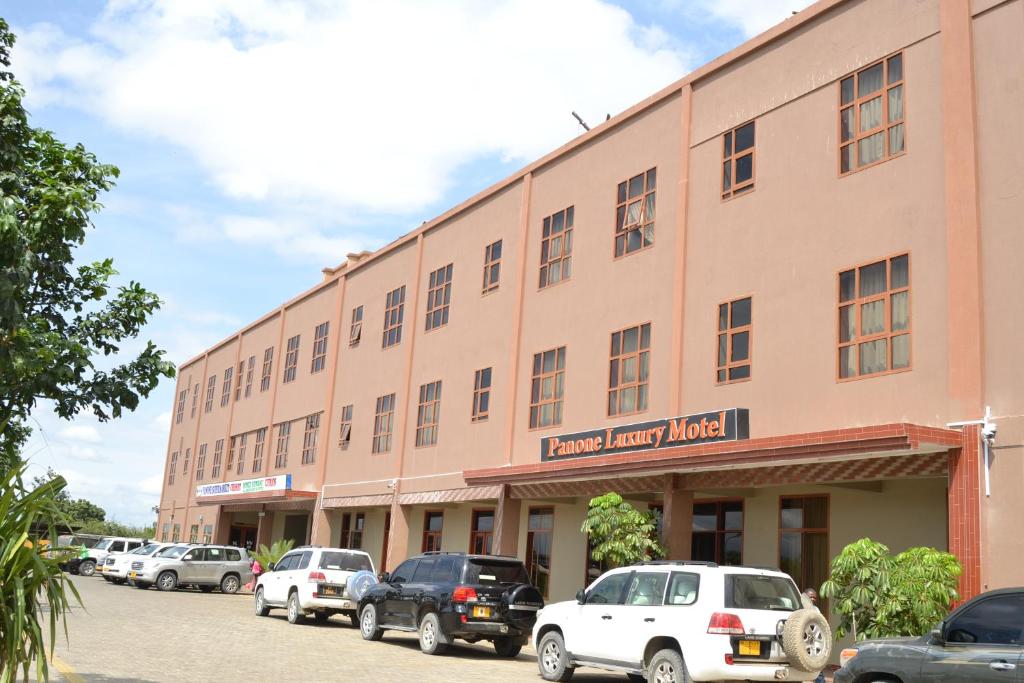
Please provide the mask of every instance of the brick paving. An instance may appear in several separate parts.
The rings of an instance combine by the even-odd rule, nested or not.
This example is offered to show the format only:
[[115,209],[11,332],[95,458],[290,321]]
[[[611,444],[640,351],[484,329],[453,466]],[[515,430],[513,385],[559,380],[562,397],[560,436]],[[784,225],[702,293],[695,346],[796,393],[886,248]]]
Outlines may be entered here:
[[[69,617],[70,644],[59,634],[55,654],[81,678],[64,678],[51,666],[52,679],[104,683],[192,681],[355,681],[421,683],[496,681],[511,683],[543,681],[538,675],[534,650],[527,648],[514,660],[499,659],[490,646],[460,643],[446,656],[430,657],[421,653],[414,635],[388,631],[381,643],[364,642],[347,618],[336,616],[323,625],[315,624],[311,619],[301,626],[288,624],[283,610],[273,610],[267,619],[254,616],[251,594],[225,595],[184,590],[167,593],[115,585],[98,578],[73,577],[86,608],[76,608]],[[590,683],[626,680],[625,676],[580,669],[572,681]]]

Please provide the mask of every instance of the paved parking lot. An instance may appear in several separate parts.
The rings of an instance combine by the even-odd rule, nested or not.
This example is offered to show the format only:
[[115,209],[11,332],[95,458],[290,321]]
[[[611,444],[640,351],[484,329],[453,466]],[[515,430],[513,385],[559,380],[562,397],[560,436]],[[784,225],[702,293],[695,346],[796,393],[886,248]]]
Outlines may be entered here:
[[[499,659],[490,646],[461,644],[448,655],[433,658],[421,653],[415,636],[389,632],[381,643],[364,642],[347,618],[334,617],[326,624],[289,625],[282,610],[275,610],[265,619],[253,615],[251,594],[204,594],[188,590],[165,593],[110,584],[99,578],[74,577],[86,609],[76,608],[69,618],[70,644],[58,635],[54,680],[118,683],[130,681],[264,681],[268,680],[410,682],[492,681],[511,683],[540,681],[532,648],[527,648],[514,660]],[[579,672],[573,682],[626,681],[623,675]],[[70,670],[61,677],[58,668]]]

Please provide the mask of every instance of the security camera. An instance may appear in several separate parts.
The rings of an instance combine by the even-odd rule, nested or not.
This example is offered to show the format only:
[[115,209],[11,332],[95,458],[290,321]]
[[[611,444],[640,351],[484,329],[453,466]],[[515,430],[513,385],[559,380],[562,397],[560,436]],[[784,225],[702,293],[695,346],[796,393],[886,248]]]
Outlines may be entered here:
[[983,425],[982,429],[982,433],[983,437],[989,440],[994,439],[997,433],[997,424],[993,422],[988,422]]
[[394,489],[397,485],[397,479],[391,479],[391,480],[387,482],[387,487],[390,489]]

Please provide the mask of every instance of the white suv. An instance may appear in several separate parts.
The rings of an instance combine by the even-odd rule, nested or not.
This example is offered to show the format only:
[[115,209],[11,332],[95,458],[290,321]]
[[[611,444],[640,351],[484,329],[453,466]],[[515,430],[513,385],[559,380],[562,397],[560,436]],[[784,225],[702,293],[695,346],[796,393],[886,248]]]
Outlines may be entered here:
[[[306,614],[312,613],[318,622],[324,622],[333,614],[347,614],[355,627],[359,627],[356,612],[358,601],[368,586],[376,582],[374,566],[369,555],[362,551],[336,548],[302,547],[289,552],[260,576],[255,591],[255,611],[258,616],[266,616],[272,607],[287,607],[288,621],[293,624],[302,621]],[[353,577],[357,578],[358,590],[353,584]]]
[[103,563],[96,571],[100,573],[106,581],[121,585],[126,583],[132,562],[153,556],[157,552],[173,544],[166,543],[149,543],[124,553],[120,552],[108,554]]
[[760,681],[812,681],[828,661],[831,650],[831,635],[827,621],[814,607],[806,608],[793,580],[781,571],[742,567],[720,567],[712,563],[666,561],[645,563],[606,572],[586,590],[578,591],[576,600],[548,605],[539,614],[533,632],[541,676],[548,681],[567,681],[577,666],[591,666],[624,673],[654,683],[737,680]]
[[96,572],[97,567],[102,566],[108,554],[129,552],[144,545],[148,542],[142,538],[106,537],[87,551],[86,556],[82,557],[78,566],[78,572],[84,576],[93,576]]

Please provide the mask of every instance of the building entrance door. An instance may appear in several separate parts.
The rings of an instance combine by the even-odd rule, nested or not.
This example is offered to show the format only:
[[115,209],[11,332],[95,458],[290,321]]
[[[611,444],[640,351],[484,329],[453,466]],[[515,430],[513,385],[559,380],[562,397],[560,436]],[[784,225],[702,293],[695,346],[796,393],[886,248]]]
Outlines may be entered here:
[[246,525],[232,525],[229,530],[229,539],[228,544],[234,546],[246,549],[250,551],[255,551],[257,535],[257,527]]
[[291,539],[296,547],[308,544],[308,515],[304,514],[299,515],[287,515],[285,519],[283,535],[284,539]]

